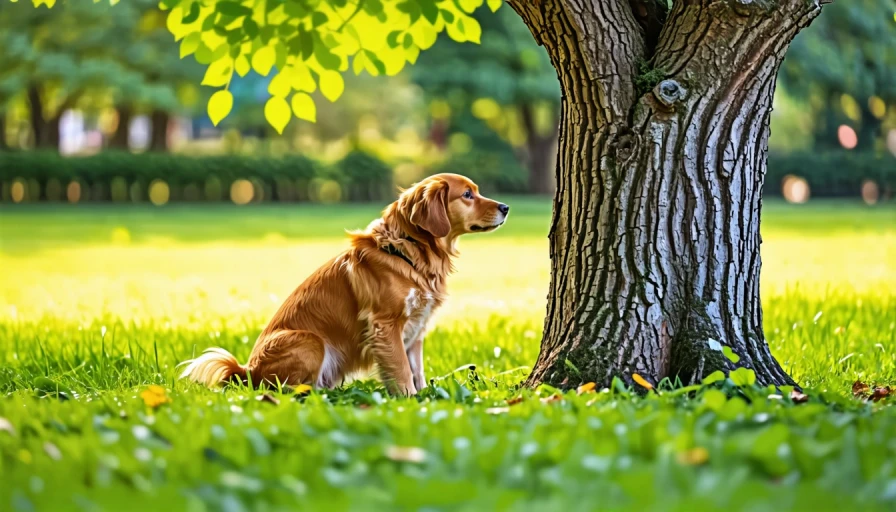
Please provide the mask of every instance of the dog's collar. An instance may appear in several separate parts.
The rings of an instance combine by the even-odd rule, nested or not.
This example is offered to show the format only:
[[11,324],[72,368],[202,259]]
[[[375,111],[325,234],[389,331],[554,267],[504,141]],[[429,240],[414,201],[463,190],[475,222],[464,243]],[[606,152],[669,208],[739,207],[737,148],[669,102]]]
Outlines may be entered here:
[[[396,256],[402,259],[409,264],[412,268],[416,269],[414,262],[405,254],[392,244],[390,244],[382,248],[383,251],[391,255]],[[410,237],[406,237],[405,240],[412,243],[416,243],[416,241]]]

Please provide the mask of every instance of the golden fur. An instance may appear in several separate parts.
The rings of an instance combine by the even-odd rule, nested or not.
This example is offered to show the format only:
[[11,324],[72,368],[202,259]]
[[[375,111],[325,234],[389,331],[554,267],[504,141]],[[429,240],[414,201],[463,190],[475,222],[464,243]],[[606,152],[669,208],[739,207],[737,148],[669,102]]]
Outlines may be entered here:
[[197,358],[183,363],[187,366],[181,376],[211,386],[237,379],[257,386],[263,383],[292,386],[306,384],[327,388],[340,385],[347,375],[370,370],[375,364],[383,381],[391,393],[412,395],[427,385],[423,370],[423,340],[427,321],[446,298],[445,280],[451,271],[457,238],[465,233],[491,231],[505,222],[509,207],[479,195],[477,186],[467,178],[452,174],[441,174],[430,177],[408,189],[363,231],[350,234],[350,248],[325,264],[310,276],[287,298],[258,338],[246,365],[241,365],[233,355],[220,348],[210,348]]

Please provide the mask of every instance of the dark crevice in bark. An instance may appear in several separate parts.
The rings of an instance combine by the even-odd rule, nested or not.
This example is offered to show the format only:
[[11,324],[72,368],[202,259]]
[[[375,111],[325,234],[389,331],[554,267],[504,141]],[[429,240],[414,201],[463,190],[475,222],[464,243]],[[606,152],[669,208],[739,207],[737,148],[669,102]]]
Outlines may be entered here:
[[[760,384],[793,384],[771,355],[763,334],[759,287],[759,216],[767,150],[768,126],[776,74],[789,42],[819,11],[818,5],[800,0],[770,2],[711,1],[673,2],[654,44],[638,6],[643,2],[559,0],[511,3],[549,53],[563,90],[561,113],[556,198],[550,234],[552,278],[542,350],[528,382],[573,385],[590,380],[607,386],[614,376],[628,380],[634,372],[656,382],[666,377],[699,378],[717,369],[734,368],[716,349],[726,345],[742,358],[738,365],[755,369]],[[647,59],[664,74],[649,91],[639,87],[639,63]]]

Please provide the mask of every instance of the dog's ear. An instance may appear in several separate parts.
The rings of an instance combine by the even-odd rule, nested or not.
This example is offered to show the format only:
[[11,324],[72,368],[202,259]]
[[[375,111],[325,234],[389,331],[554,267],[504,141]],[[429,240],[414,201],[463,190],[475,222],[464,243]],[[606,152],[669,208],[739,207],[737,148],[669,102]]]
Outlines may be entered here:
[[438,238],[444,237],[449,234],[451,227],[448,217],[448,197],[449,185],[443,179],[431,182],[417,190],[413,197],[412,210],[409,218],[412,223]]

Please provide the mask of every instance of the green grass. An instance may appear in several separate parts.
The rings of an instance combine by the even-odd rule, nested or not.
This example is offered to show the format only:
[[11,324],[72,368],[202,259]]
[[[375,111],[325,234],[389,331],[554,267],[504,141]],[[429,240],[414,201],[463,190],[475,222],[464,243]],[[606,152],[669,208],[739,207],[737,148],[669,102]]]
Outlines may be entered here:
[[[549,275],[546,237],[551,211],[547,202],[510,198],[513,212],[505,229],[462,240],[458,272],[449,283],[452,297],[427,340],[425,368],[437,384],[415,399],[391,399],[371,380],[300,398],[274,393],[280,404],[258,401],[259,392],[247,389],[209,391],[177,380],[176,364],[210,345],[223,346],[245,360],[257,334],[282,299],[314,268],[343,247],[342,229],[363,227],[380,209],[368,206],[138,207],[0,207],[0,427],[0,510],[892,510],[896,504],[896,412],[886,401],[871,405],[850,397],[853,381],[896,385],[896,210],[891,204],[872,208],[852,203],[814,201],[800,207],[770,202],[763,211],[763,294],[766,330],[774,354],[812,396],[807,405],[767,397],[772,391],[720,382],[689,394],[668,390],[643,397],[619,389],[543,402],[552,390],[520,391],[516,388],[536,358]],[[152,410],[140,396],[150,384],[164,385],[171,401]],[[506,400],[519,396],[524,401],[508,407]]]

